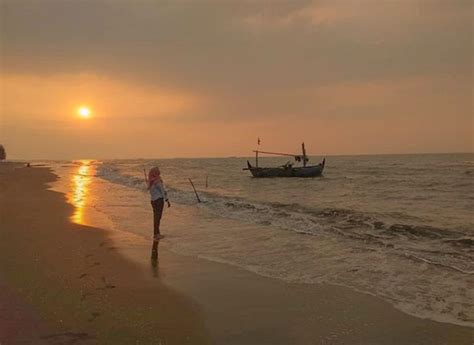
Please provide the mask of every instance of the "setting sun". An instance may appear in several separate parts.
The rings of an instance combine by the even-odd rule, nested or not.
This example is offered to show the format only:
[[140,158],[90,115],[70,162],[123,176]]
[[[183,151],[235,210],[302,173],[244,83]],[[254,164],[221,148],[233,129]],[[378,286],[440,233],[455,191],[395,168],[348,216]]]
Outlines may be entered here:
[[82,106],[78,108],[78,115],[82,118],[89,118],[91,116],[91,112],[90,108],[89,108],[85,106]]

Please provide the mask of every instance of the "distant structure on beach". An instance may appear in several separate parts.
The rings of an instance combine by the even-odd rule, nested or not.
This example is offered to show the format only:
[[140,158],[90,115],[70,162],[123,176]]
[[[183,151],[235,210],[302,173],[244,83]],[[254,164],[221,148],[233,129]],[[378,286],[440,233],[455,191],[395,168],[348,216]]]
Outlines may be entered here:
[[4,146],[0,144],[0,160],[5,160],[6,158],[6,152]]

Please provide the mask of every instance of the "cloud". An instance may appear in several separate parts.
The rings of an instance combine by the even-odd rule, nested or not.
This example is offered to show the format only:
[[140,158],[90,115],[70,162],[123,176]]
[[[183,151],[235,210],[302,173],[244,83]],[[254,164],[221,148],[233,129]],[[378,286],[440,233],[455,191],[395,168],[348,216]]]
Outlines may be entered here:
[[320,1],[316,2],[295,2],[292,4],[299,4],[286,9],[286,11],[272,11],[273,6],[269,5],[261,8],[261,10],[241,18],[241,22],[244,27],[255,33],[261,33],[265,31],[272,31],[285,30],[289,29],[293,26],[308,27],[318,27],[332,25],[342,20],[347,19],[356,15],[347,4],[335,2],[325,2]]
[[[192,130],[220,132],[218,140],[233,145],[227,138],[233,135],[237,128],[255,137],[254,128],[284,136],[286,127],[299,132],[302,127],[324,127],[329,133],[351,133],[347,126],[363,130],[370,127],[370,120],[404,126],[412,115],[415,129],[435,118],[433,125],[453,129],[449,116],[464,125],[472,112],[472,1],[366,1],[344,0],[324,1],[123,1],[63,1],[3,0],[1,4],[2,47],[0,64],[3,82],[2,119],[10,128],[23,129],[26,136],[36,127],[54,130],[73,127],[69,114],[79,101],[92,103],[98,116],[94,118],[103,138],[112,140],[111,128],[123,134],[112,138],[117,145],[128,136],[143,142],[157,130],[168,130],[162,136],[184,151],[186,146],[173,140],[173,133],[183,133],[205,144],[205,150],[210,150],[210,140]],[[360,144],[362,149],[374,144],[375,137]],[[350,144],[336,148],[347,153]],[[114,118],[116,127],[104,120]],[[223,145],[223,152],[231,149]]]
[[[258,1],[236,2],[109,2],[8,1],[3,3],[2,28],[3,35],[2,66],[11,73],[52,74],[92,73],[167,88],[198,88],[213,93],[231,87],[238,92],[254,92],[267,89],[347,81],[380,79],[416,73],[464,73],[471,68],[472,43],[471,22],[472,16],[463,2],[394,2],[318,1],[264,2]],[[281,28],[285,30],[265,30],[257,34],[248,31],[242,23],[253,17],[260,18],[260,25]]]
[[339,25],[356,26],[353,24],[363,27],[382,30],[382,34],[387,34],[389,30],[394,33],[424,23],[434,26],[453,21],[468,21],[471,17],[472,4],[467,1],[407,1],[403,2],[366,0],[314,0],[312,1],[297,1],[277,3],[264,3],[255,11],[241,18],[243,26],[255,32],[288,30],[295,26],[316,29],[325,29]]

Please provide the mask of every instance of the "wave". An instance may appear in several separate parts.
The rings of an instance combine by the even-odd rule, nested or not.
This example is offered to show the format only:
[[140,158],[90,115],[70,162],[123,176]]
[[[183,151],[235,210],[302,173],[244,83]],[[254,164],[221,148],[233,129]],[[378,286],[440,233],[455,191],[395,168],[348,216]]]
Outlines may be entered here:
[[454,246],[458,246],[468,248],[474,248],[474,238],[470,237],[462,237],[454,239],[449,239],[443,240],[448,243],[449,243]]
[[474,274],[474,270],[470,271],[465,270],[458,267],[440,262],[433,261],[419,256],[411,254],[405,254],[406,257],[418,260],[433,265],[439,266],[457,271],[462,273],[471,275]]
[[[345,208],[306,206],[296,203],[263,202],[253,201],[237,197],[230,197],[207,191],[200,191],[202,203],[198,206],[205,208],[215,215],[240,221],[264,225],[270,225],[285,230],[316,236],[336,236],[349,240],[361,241],[370,246],[389,247],[397,246],[398,248],[413,247],[414,243],[421,247],[428,246],[437,246],[439,253],[450,252],[454,247],[473,248],[473,242],[462,229],[449,229],[423,224],[423,219],[398,212],[392,212],[383,214],[366,212]],[[115,166],[108,164],[102,164],[97,171],[97,176],[128,187],[145,191],[146,187],[143,178],[124,174]],[[193,192],[175,188],[169,188],[169,193],[175,201],[186,204],[195,204],[195,196]],[[394,222],[394,220],[405,220],[405,222]],[[466,256],[466,260],[473,259]]]
[[[232,222],[221,218],[236,219],[237,227],[211,226],[194,231],[176,229],[175,237],[184,239],[169,243],[179,253],[199,256],[214,261],[223,262],[250,270],[262,275],[294,282],[339,284],[386,299],[397,307],[413,315],[472,326],[473,320],[467,286],[474,271],[473,248],[474,240],[469,229],[441,226],[428,222],[420,214],[416,216],[407,214],[401,210],[386,212],[369,212],[348,207],[334,207],[327,198],[324,203],[317,203],[317,198],[310,204],[288,203],[252,200],[247,197],[227,196],[216,190],[198,191],[203,203],[197,203],[193,191],[178,183],[169,188],[170,197],[177,203],[200,208],[216,216],[207,218],[206,222]],[[116,164],[103,163],[97,170],[97,176],[132,189],[146,193],[146,187],[139,170]],[[251,231],[242,231],[242,222],[250,224]],[[137,175],[128,175],[129,171]]]

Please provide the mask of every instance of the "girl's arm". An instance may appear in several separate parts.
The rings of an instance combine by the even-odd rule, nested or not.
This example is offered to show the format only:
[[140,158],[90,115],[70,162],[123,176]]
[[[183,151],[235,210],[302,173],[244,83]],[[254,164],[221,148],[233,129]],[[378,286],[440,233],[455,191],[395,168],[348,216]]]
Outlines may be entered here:
[[164,186],[163,182],[160,182],[160,186],[165,202],[167,202],[168,207],[171,207],[170,200],[169,202],[167,191]]

